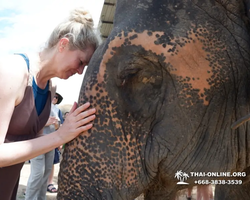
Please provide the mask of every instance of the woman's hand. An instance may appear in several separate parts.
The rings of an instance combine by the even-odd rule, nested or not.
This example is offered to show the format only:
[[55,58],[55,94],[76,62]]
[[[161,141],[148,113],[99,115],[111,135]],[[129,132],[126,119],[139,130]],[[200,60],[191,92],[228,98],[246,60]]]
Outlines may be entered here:
[[67,116],[62,126],[58,129],[59,135],[63,141],[62,143],[65,143],[73,139],[79,135],[81,133],[88,130],[89,129],[93,126],[91,122],[92,121],[94,120],[96,116],[93,114],[97,111],[96,110],[95,108],[88,109],[90,105],[90,103],[88,102],[77,108],[77,103],[73,103],[75,104],[72,106],[71,110]]

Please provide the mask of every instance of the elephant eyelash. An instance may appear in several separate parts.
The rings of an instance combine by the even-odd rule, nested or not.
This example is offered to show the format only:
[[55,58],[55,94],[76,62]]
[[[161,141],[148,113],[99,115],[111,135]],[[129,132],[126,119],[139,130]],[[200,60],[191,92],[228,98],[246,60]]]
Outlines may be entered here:
[[127,69],[123,71],[120,73],[122,75],[118,76],[118,78],[120,81],[120,85],[123,86],[129,81],[127,80],[129,80],[136,76],[141,69],[137,69],[139,68],[135,69]]
[[121,86],[124,86],[128,81],[129,80],[136,76],[137,73],[133,74],[123,75],[124,76],[120,77],[121,81]]
[[128,70],[124,70],[121,74],[123,75],[120,75],[120,79],[129,79],[134,77],[141,69],[126,69]]

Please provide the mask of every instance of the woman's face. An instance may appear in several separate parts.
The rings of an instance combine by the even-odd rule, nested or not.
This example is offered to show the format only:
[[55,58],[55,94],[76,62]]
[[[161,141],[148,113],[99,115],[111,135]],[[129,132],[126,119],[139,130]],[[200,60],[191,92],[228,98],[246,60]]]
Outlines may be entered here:
[[68,45],[67,45],[60,51],[62,52],[58,52],[59,54],[58,60],[57,64],[59,65],[57,68],[57,77],[64,79],[68,79],[71,76],[77,73],[80,74],[82,74],[85,66],[88,65],[89,62],[94,52],[94,48],[91,46],[87,47],[84,51],[78,50],[69,50]]
[[56,104],[58,100],[58,97],[55,93],[54,99],[53,97],[52,103],[55,105]]

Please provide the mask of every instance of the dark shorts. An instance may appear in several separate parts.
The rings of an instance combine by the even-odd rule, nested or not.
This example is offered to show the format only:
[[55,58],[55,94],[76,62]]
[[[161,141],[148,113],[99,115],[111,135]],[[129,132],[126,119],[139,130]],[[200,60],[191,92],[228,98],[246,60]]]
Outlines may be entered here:
[[54,160],[53,164],[57,164],[60,163],[60,154],[61,154],[58,148],[56,148],[55,151]]

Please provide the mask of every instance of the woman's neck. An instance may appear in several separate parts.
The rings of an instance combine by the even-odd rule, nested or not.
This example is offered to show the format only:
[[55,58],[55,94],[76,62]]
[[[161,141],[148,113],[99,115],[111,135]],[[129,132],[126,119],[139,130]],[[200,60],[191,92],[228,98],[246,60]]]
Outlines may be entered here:
[[51,58],[47,56],[46,57],[46,53],[42,52],[38,54],[37,55],[32,62],[32,65],[33,69],[32,69],[34,76],[35,81],[39,88],[44,89],[46,86],[49,79],[53,78],[53,74],[51,69],[54,69],[50,66],[52,66]]

